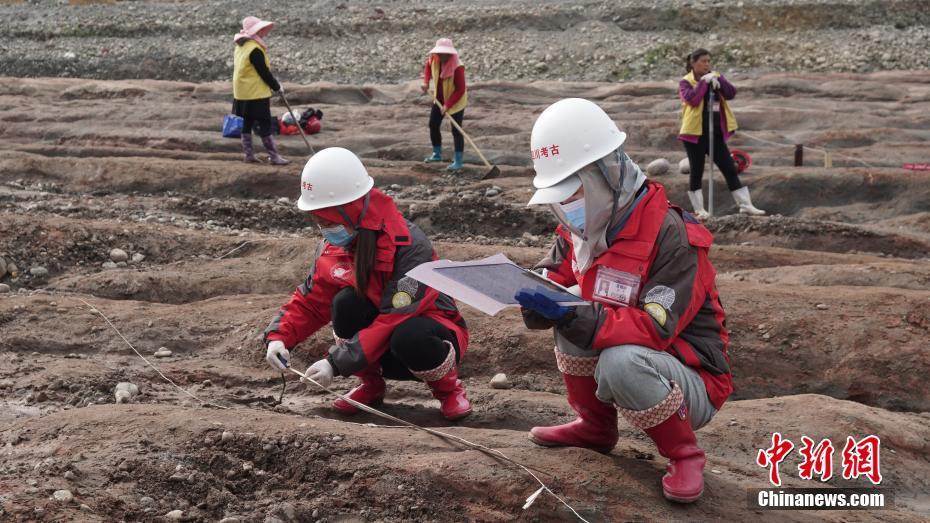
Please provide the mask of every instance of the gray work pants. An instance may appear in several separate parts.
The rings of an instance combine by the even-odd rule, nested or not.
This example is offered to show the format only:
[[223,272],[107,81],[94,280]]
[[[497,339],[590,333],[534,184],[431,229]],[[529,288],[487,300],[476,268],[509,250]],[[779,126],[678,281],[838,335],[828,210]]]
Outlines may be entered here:
[[556,344],[559,351],[572,356],[585,357],[598,357],[594,375],[597,385],[596,395],[602,401],[614,404],[624,409],[640,411],[652,408],[667,397],[672,390],[672,382],[677,383],[682,390],[690,414],[692,427],[697,429],[707,424],[717,412],[710,401],[703,381],[696,370],[685,365],[669,353],[637,345],[622,345],[598,351],[585,351],[556,333]]

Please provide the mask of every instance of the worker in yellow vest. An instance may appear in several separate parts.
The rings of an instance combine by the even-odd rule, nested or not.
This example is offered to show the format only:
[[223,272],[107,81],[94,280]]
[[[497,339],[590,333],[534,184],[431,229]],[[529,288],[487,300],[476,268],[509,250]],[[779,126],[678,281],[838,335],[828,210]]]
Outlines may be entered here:
[[[738,205],[740,213],[752,215],[764,215],[765,211],[758,209],[752,204],[748,188],[740,182],[735,164],[726,143],[738,126],[727,101],[735,97],[736,89],[723,75],[711,69],[711,54],[705,49],[698,49],[685,58],[687,74],[680,80],[679,93],[682,104],[682,122],[679,137],[685,147],[690,166],[690,186],[688,195],[696,217],[703,220],[710,216],[703,204],[702,181],[705,155],[709,152],[708,134],[713,131],[713,160],[721,171],[734,199]],[[706,120],[707,103],[713,103],[713,126]]]
[[[429,94],[441,104],[441,108],[431,101],[431,112],[429,121],[430,137],[433,150],[432,155],[426,158],[425,162],[442,162],[442,146],[440,125],[444,116],[449,115],[461,126],[464,118],[464,110],[467,104],[467,92],[465,78],[465,69],[451,40],[447,38],[439,38],[432,50],[424,67],[422,91]],[[454,126],[452,132],[454,144],[454,161],[446,168],[450,171],[459,171],[463,168],[464,137]]]
[[291,163],[280,155],[272,136],[272,119],[270,109],[271,94],[282,93],[284,89],[271,73],[265,38],[271,31],[274,23],[251,16],[242,19],[242,29],[235,36],[233,87],[234,100],[233,105],[233,113],[243,118],[241,140],[245,163],[259,163],[255,156],[252,141],[252,132],[253,128],[260,137],[273,165],[286,165]]

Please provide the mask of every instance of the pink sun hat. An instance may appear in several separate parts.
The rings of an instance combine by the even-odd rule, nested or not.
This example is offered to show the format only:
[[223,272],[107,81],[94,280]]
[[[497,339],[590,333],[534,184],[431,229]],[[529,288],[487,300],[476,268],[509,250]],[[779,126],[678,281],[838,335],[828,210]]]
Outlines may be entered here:
[[235,38],[237,40],[241,38],[254,38],[263,28],[273,27],[273,22],[262,20],[254,16],[247,16],[242,21],[242,28]]
[[454,47],[451,39],[447,38],[441,38],[436,41],[435,47],[429,52],[432,54],[445,54],[458,55],[457,51]]

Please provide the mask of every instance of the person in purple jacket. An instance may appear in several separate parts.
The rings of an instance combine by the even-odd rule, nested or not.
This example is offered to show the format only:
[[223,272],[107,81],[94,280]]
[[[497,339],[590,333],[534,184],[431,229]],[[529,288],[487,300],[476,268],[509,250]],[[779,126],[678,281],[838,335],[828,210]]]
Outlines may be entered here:
[[723,75],[711,69],[711,54],[705,49],[698,49],[686,57],[687,74],[679,82],[679,95],[682,102],[682,121],[679,136],[686,150],[690,167],[690,185],[688,195],[696,217],[703,220],[710,216],[703,206],[702,180],[705,162],[704,158],[709,152],[708,136],[710,127],[706,117],[706,103],[713,103],[713,160],[722,173],[734,199],[738,205],[740,213],[752,215],[764,215],[765,211],[758,209],[752,204],[748,188],[742,185],[738,177],[737,170],[726,142],[738,127],[727,101],[735,97],[736,89]]

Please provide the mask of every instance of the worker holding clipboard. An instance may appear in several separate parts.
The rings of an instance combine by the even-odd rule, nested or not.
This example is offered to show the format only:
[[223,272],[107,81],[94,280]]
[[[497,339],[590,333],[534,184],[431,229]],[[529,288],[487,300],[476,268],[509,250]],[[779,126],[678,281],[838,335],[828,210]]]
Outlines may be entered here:
[[586,99],[564,99],[548,107],[536,120],[531,136],[535,192],[529,205],[548,205],[560,223],[550,253],[535,269],[545,269],[547,278],[564,288],[576,288],[582,304],[566,303],[529,284],[515,294],[528,329],[554,329],[557,364],[566,384],[568,401],[579,417],[569,424],[531,429],[530,439],[542,446],[578,446],[608,452],[618,443],[617,412],[646,433],[670,462],[662,482],[665,497],[676,502],[695,502],[703,493],[704,452],[698,444],[694,431],[710,421],[733,390],[727,349],[729,336],[708,253],[713,235],[693,216],[668,202],[663,185],[649,181],[624,151],[625,135],[602,109]]

